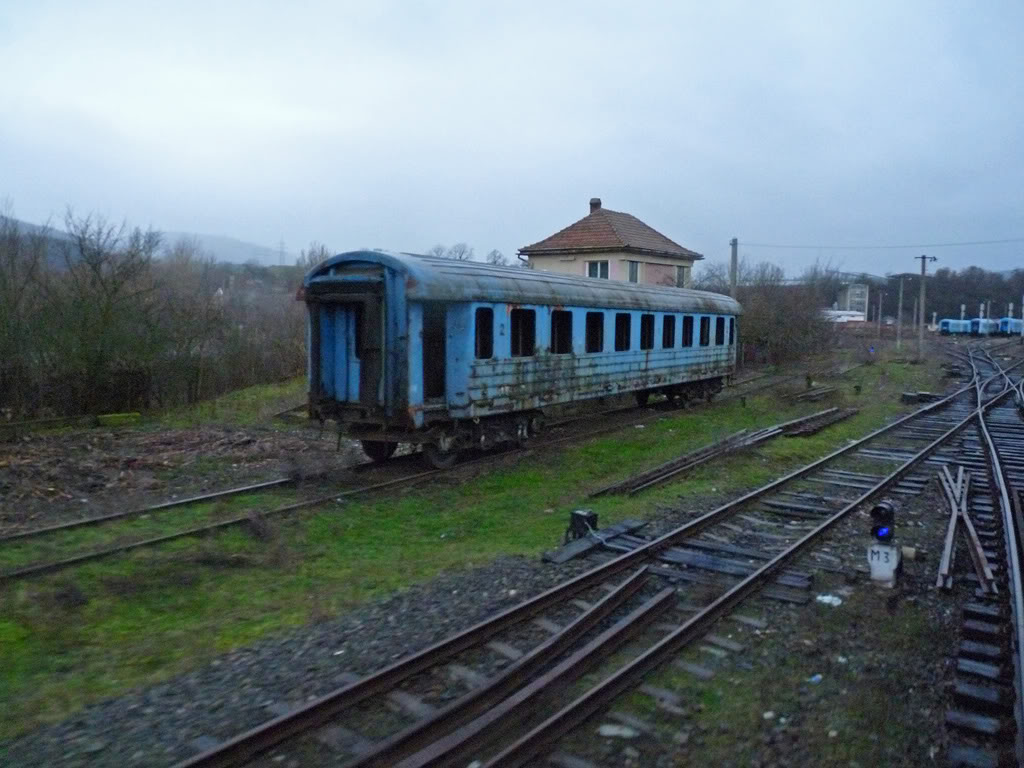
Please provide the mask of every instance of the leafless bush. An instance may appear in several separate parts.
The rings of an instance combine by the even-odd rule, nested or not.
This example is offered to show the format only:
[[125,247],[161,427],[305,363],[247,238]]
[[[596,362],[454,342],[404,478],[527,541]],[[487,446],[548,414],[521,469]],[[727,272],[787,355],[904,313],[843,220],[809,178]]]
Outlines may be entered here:
[[[744,306],[740,327],[740,337],[747,355],[757,360],[778,363],[802,358],[824,347],[831,333],[831,325],[822,317],[821,310],[829,305],[838,285],[835,271],[827,266],[817,265],[809,269],[798,279],[787,281],[781,268],[769,262],[753,264],[741,259],[737,274],[737,300]],[[722,293],[729,293],[729,270],[725,263],[714,263],[706,266],[694,279],[694,288]]]
[[113,224],[98,216],[79,217],[69,210],[65,219],[65,234],[39,227],[23,231],[6,207],[0,213],[0,408],[10,419],[189,404],[242,386],[281,380],[302,373],[305,361],[305,311],[295,297],[305,272],[330,254],[326,247],[315,242],[294,267],[219,264],[193,240],[181,240],[161,249],[160,233]]

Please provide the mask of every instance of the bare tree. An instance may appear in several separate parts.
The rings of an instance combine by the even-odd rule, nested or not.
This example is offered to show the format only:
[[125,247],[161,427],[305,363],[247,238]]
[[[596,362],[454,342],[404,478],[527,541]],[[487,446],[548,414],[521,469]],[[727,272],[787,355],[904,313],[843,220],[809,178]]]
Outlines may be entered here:
[[446,250],[445,258],[460,261],[470,261],[474,260],[474,249],[464,242],[460,242],[453,245]]
[[728,265],[721,262],[703,264],[700,271],[694,276],[692,288],[719,293],[729,293],[729,274]]
[[485,256],[485,261],[490,264],[498,266],[510,266],[510,261],[499,249],[493,249]]
[[332,253],[328,247],[319,241],[313,240],[310,244],[308,249],[301,250],[299,256],[296,261],[296,266],[302,269],[304,273],[331,257]]
[[469,246],[464,242],[460,242],[449,247],[439,244],[432,247],[427,253],[427,255],[459,261],[470,261],[474,260],[475,252],[473,248]]
[[212,256],[204,252],[197,238],[180,238],[166,253],[164,259],[156,264],[154,269],[159,300],[158,320],[160,347],[151,364],[154,371],[152,390],[158,403],[183,401],[194,402],[200,397],[211,365],[210,350],[223,330],[225,322],[221,281],[218,277],[216,263]]
[[94,411],[102,405],[107,393],[118,386],[111,377],[116,368],[125,368],[126,361],[144,361],[151,357],[155,337],[154,286],[151,264],[160,243],[160,234],[152,230],[128,229],[127,224],[113,225],[100,216],[89,215],[80,218],[69,208],[64,219],[68,238],[63,247],[65,273],[47,283],[50,316],[66,318],[68,322],[47,323],[47,328],[53,343],[50,348],[69,375],[67,385],[70,395],[76,393],[85,411]]
[[0,207],[0,407],[7,407],[11,416],[15,405],[22,409],[32,387],[39,350],[39,333],[44,322],[44,314],[39,311],[40,286],[45,274],[48,248],[49,228],[44,227],[28,233],[22,232],[13,214],[13,205],[5,200]]
[[[795,281],[786,281],[783,269],[770,262],[751,263],[743,257],[737,265],[737,299],[744,308],[741,323],[741,338],[756,358],[776,362],[797,359],[813,353],[824,346],[831,329],[820,312],[831,300],[836,282],[834,269],[827,265],[816,265]],[[722,262],[704,265],[694,280],[694,288],[726,294],[730,288],[728,264]]]

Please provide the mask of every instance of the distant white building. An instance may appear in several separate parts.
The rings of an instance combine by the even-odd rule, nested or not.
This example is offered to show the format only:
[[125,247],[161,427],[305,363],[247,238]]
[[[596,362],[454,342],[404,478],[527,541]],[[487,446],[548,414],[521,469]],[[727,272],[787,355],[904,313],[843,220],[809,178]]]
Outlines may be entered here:
[[865,312],[851,310],[841,310],[827,309],[821,311],[823,317],[829,321],[834,323],[865,322]]

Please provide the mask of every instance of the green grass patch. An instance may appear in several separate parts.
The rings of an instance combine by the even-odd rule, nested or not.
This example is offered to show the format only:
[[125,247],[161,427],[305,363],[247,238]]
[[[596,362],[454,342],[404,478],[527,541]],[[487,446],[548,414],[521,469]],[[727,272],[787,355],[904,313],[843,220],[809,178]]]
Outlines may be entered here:
[[232,424],[246,426],[264,422],[274,414],[304,401],[306,396],[306,378],[302,376],[279,383],[251,386],[187,407],[175,409],[155,416],[150,420],[149,424],[166,427],[183,428],[211,422]]
[[[533,556],[560,543],[570,509],[589,505],[600,513],[602,526],[627,517],[647,518],[661,508],[727,496],[772,479],[859,436],[901,412],[898,395],[903,388],[936,386],[927,367],[876,363],[835,382],[843,391],[833,404],[862,406],[859,415],[809,438],[779,438],[758,449],[703,466],[682,479],[634,497],[614,497],[585,501],[586,493],[744,428],[756,429],[824,409],[833,402],[792,405],[770,394],[691,412],[667,412],[640,429],[630,426],[610,435],[539,453],[505,465],[495,465],[473,480],[439,478],[424,487],[365,500],[336,503],[276,520],[260,530],[237,528],[203,539],[187,539],[93,563],[65,572],[0,588],[0,696],[7,716],[0,721],[0,740],[12,737],[40,723],[59,719],[87,704],[136,686],[152,684],[270,633],[340,613],[356,605],[428,579],[443,570],[470,567],[510,553]],[[56,544],[30,544],[0,556],[0,566],[8,567],[74,547],[101,545],[112,537],[145,537],[182,524],[170,511],[123,526],[82,530]],[[195,523],[257,504],[248,497],[189,509]],[[251,394],[215,411],[238,419],[261,410],[269,399]],[[275,493],[259,498],[259,506],[278,506],[289,494]],[[276,390],[284,400],[302,390],[302,381]],[[861,383],[861,396],[853,395],[852,383]]]

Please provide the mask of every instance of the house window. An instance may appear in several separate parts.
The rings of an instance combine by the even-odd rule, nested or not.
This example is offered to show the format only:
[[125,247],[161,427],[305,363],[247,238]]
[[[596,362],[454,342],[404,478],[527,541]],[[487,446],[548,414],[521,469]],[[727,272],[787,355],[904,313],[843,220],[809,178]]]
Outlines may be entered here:
[[700,346],[709,346],[710,342],[710,317],[700,317]]
[[730,318],[729,323],[729,344],[731,347],[735,342],[735,318]]
[[627,313],[617,313],[615,320],[615,351],[626,351],[630,349],[631,321],[631,316]]
[[535,345],[535,310],[517,309],[512,309],[510,315],[511,355],[515,357],[533,356]]
[[715,344],[718,345],[723,345],[725,342],[725,317],[716,317]]
[[675,340],[675,336],[676,320],[675,316],[663,316],[662,349],[670,349],[674,348]]
[[554,354],[566,354],[572,352],[572,313],[568,311],[554,310],[551,314],[551,352]]
[[588,274],[589,277],[594,278],[608,279],[609,275],[609,262],[605,260],[603,261],[593,261],[587,262]]
[[690,268],[686,266],[676,266],[676,287],[686,287],[689,282],[689,274]]
[[693,345],[694,323],[694,319],[692,315],[688,315],[683,317],[682,332],[682,347],[689,347]]
[[603,351],[604,312],[588,312],[586,315],[586,328],[585,351],[588,353],[599,353]]
[[628,281],[632,283],[638,283],[639,262],[635,261],[628,261]]
[[475,312],[475,358],[480,359],[489,359],[493,357],[493,308],[477,308]]
[[640,344],[641,350],[648,350],[654,348],[654,320],[655,318],[653,314],[641,314]]

